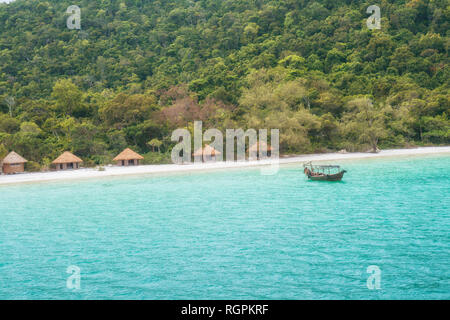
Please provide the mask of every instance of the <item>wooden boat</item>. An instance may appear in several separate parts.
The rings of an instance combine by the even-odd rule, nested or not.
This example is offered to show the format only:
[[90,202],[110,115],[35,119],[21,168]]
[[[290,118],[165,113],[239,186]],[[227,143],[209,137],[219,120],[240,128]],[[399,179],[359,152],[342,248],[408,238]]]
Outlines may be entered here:
[[306,176],[307,174],[308,179],[316,181],[341,181],[343,177],[347,170],[341,170],[340,166],[334,165],[314,165],[310,162],[303,165],[304,167],[304,172]]

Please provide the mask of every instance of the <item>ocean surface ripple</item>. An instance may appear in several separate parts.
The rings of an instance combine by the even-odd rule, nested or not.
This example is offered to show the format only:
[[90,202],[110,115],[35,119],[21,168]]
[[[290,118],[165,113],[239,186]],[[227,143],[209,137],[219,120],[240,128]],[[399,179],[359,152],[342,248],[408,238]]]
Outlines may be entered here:
[[[450,156],[433,156],[392,158],[340,162],[348,171],[343,182],[309,182],[303,174],[301,164],[283,166],[277,175],[270,176],[261,175],[259,169],[253,168],[187,174],[155,175],[5,186],[0,187],[0,299],[450,299]],[[76,290],[66,288],[67,267],[72,265],[81,268],[81,288]],[[381,289],[368,290],[366,268],[375,264],[381,271]]]

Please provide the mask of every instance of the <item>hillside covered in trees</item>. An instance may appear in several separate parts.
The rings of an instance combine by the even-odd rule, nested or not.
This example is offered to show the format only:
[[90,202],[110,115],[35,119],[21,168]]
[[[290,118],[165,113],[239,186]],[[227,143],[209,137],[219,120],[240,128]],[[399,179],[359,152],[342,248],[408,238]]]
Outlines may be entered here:
[[[158,0],[17,0],[10,4],[0,4],[0,157],[8,150],[14,150],[31,161],[30,167],[47,166],[61,151],[70,150],[91,164],[107,163],[127,145],[145,154],[147,163],[167,161],[172,129],[183,127],[192,128],[192,120],[202,120],[205,128],[280,128],[280,153],[303,153],[345,149],[351,151],[417,145],[450,143],[448,54],[450,10],[447,0],[385,0],[377,1],[329,0]],[[374,3],[381,8],[381,30],[368,30],[366,7]],[[68,30],[66,8],[74,4],[81,8],[81,30]]]

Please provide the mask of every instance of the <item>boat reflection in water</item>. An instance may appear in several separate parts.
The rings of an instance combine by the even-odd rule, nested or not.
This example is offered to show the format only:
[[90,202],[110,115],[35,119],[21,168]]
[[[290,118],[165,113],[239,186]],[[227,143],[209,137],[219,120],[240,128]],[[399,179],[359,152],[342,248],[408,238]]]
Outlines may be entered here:
[[304,163],[304,172],[306,176],[307,174],[308,179],[316,181],[341,181],[343,177],[346,172],[345,170],[341,170],[340,166],[334,165],[313,165],[312,162]]

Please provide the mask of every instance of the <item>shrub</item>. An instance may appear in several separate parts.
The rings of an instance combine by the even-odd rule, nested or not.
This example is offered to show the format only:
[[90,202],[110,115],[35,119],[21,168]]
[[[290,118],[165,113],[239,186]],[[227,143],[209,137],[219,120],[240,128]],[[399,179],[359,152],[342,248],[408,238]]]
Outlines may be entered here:
[[25,171],[32,172],[37,172],[41,171],[41,165],[39,163],[32,161],[28,161],[25,165]]
[[141,161],[142,164],[168,164],[172,163],[171,158],[171,154],[170,152],[164,153],[154,152],[150,152],[144,155],[144,160]]

